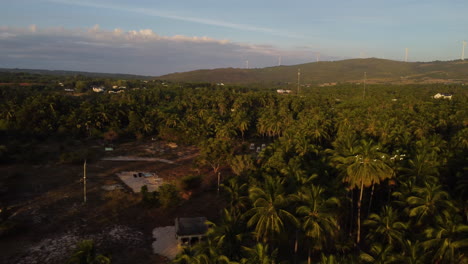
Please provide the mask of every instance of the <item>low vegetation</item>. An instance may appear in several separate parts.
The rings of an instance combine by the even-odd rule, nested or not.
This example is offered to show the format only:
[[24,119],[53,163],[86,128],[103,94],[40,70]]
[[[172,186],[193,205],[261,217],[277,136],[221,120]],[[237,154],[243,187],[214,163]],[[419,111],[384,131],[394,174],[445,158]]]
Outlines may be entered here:
[[[227,207],[219,212],[220,217],[209,231],[206,240],[191,248],[187,248],[176,258],[175,263],[467,263],[468,229],[468,197],[466,176],[468,149],[467,91],[463,85],[368,85],[344,84],[328,87],[310,87],[302,89],[299,94],[279,95],[270,87],[247,87],[204,84],[165,84],[153,82],[146,89],[132,90],[119,94],[97,94],[86,92],[78,96],[72,96],[56,89],[46,91],[32,87],[1,87],[0,92],[0,119],[4,162],[16,163],[23,143],[13,139],[21,138],[31,142],[53,138],[57,140],[132,140],[150,137],[199,147],[196,165],[210,170],[211,175],[202,181],[212,180],[210,191],[215,192],[218,176],[222,184],[218,198],[226,201]],[[142,189],[142,199],[146,203],[170,210],[180,204],[180,191],[175,184],[165,184],[155,193]],[[183,191],[195,190],[203,179],[188,174],[177,182]],[[435,93],[453,93],[452,100],[433,99]]]

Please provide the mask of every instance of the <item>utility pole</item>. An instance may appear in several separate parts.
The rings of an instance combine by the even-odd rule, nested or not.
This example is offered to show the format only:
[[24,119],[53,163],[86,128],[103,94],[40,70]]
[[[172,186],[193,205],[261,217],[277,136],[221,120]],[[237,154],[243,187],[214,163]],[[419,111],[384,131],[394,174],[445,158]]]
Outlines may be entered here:
[[466,40],[465,42],[464,40],[462,43],[462,52],[461,59],[463,62],[464,58],[465,48],[467,44]]
[[297,89],[297,94],[299,94],[300,90],[300,74],[301,76],[300,67],[298,70],[298,82],[297,86],[298,84]]
[[85,159],[83,167],[84,171],[83,176],[83,189],[84,187],[83,191],[84,203],[85,205],[87,200],[86,195],[86,159]]
[[217,190],[217,194],[219,197],[220,185],[220,172],[218,172],[218,177],[217,181],[218,179]]
[[366,72],[364,72],[364,78],[363,87],[364,85],[363,90],[363,100],[365,98],[366,90],[366,79],[367,75],[366,77]]

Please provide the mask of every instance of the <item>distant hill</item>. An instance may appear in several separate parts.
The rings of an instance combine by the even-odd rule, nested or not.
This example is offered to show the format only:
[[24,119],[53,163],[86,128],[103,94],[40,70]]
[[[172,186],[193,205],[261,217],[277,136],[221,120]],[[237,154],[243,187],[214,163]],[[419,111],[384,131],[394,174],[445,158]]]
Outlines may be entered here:
[[87,72],[79,71],[54,70],[30,69],[6,68],[0,68],[0,72],[19,73],[23,73],[38,74],[45,75],[66,76],[81,75],[83,76],[97,78],[105,78],[126,79],[126,80],[133,79],[151,79],[151,76],[134,75],[130,74],[106,73]]
[[207,70],[199,70],[187,72],[164,75],[156,78],[163,80],[186,82],[237,83],[297,83],[298,72],[299,68],[301,72],[301,84],[316,84],[340,82],[362,82],[364,78],[364,72],[366,72],[368,83],[447,83],[468,82],[468,61],[455,61],[413,62],[405,62],[371,58],[369,59],[354,59],[338,61],[327,61],[288,66],[281,66],[262,68],[249,69],[233,68],[227,68]]

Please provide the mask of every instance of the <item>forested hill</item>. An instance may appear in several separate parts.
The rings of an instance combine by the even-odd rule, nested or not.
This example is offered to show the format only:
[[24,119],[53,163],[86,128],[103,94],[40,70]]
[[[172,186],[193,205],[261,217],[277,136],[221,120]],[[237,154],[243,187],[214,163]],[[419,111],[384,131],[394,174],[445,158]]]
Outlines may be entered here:
[[65,76],[73,76],[78,75],[95,78],[104,78],[127,79],[149,79],[152,77],[148,76],[136,75],[131,74],[111,73],[88,72],[78,71],[56,70],[30,69],[6,68],[0,68],[0,72],[19,73],[39,74],[42,75]]
[[404,62],[372,58],[370,59],[354,59],[339,61],[330,61],[318,62],[289,66],[281,66],[262,68],[249,69],[233,68],[227,68],[207,70],[199,70],[187,72],[170,74],[158,77],[158,79],[173,81],[193,82],[240,83],[285,83],[289,82],[296,83],[298,76],[298,71],[300,68],[301,74],[300,79],[303,84],[315,84],[339,82],[362,82],[365,71],[368,83],[434,83],[457,82],[468,82],[468,61],[456,61],[414,62]]

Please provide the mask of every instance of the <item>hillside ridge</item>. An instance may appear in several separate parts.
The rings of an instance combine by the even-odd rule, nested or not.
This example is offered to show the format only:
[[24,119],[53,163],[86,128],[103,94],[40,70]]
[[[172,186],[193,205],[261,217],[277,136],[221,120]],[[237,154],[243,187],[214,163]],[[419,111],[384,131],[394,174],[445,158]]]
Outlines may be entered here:
[[351,59],[339,61],[324,61],[295,65],[248,69],[238,68],[228,68],[206,69],[163,75],[156,78],[161,80],[185,82],[237,83],[297,83],[298,71],[300,68],[301,76],[301,84],[316,84],[342,82],[362,82],[366,72],[366,81],[370,83],[461,83],[468,82],[468,61],[457,60],[453,61],[411,62],[405,62],[373,58],[368,59]]

